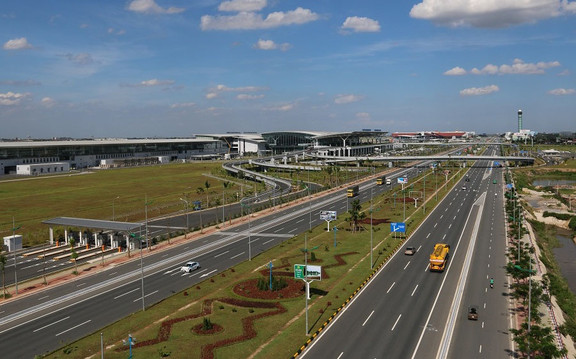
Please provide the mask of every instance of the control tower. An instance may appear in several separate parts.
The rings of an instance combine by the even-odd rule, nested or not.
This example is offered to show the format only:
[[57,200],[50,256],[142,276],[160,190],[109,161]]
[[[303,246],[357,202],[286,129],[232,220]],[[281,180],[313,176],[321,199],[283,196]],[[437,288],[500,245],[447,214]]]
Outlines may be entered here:
[[520,108],[518,111],[518,133],[520,133],[522,129],[522,111]]

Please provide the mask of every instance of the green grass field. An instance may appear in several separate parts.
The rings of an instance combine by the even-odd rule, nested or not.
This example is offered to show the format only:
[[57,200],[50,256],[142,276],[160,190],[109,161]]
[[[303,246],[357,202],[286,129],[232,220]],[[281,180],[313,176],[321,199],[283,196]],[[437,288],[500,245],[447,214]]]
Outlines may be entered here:
[[[191,164],[174,164],[110,170],[99,170],[61,176],[27,178],[21,180],[0,182],[0,235],[5,236],[12,235],[13,219],[16,227],[21,226],[17,234],[22,234],[25,246],[45,243],[48,239],[48,226],[40,224],[43,220],[63,216],[111,220],[113,216],[119,221],[135,221],[144,219],[145,204],[148,200],[148,216],[153,217],[182,210],[185,204],[178,199],[183,197],[192,201],[201,200],[204,207],[207,201],[213,203],[222,201],[222,195],[224,190],[223,181],[203,174],[211,174],[221,178],[228,178],[221,166],[221,162],[200,162]],[[236,192],[252,192],[254,184],[230,178],[231,184],[226,190],[227,202],[236,200]],[[203,189],[200,194],[199,188]]]
[[[279,358],[292,356],[306,340],[304,314],[304,296],[290,299],[267,300],[247,299],[239,296],[232,291],[233,286],[245,280],[262,276],[258,271],[265,269],[270,260],[278,270],[292,272],[294,264],[303,264],[304,235],[308,237],[308,248],[319,247],[314,251],[317,261],[309,264],[322,265],[328,276],[311,284],[313,289],[309,309],[310,334],[316,331],[368,277],[372,271],[370,263],[370,224],[363,224],[364,230],[352,233],[346,219],[347,215],[343,213],[331,225],[340,228],[336,235],[337,246],[334,247],[334,232],[327,233],[325,225],[314,228],[311,232],[299,235],[257,256],[198,285],[167,299],[143,312],[138,312],[107,327],[96,333],[56,351],[46,358],[83,358],[99,355],[100,333],[104,336],[107,358],[127,358],[128,352],[116,350],[123,347],[122,341],[131,333],[139,343],[156,338],[164,321],[189,316],[197,316],[175,324],[167,341],[134,349],[134,357],[153,358],[169,352],[171,358],[201,358],[202,347],[232,338],[241,334],[244,319],[268,311],[261,308],[249,309],[219,302],[219,298],[243,299],[255,302],[278,302],[286,309],[284,313],[258,319],[253,323],[257,337],[218,348],[214,352],[216,358],[246,358],[254,354],[253,358]],[[391,253],[401,245],[403,238],[395,239],[390,235],[390,224],[386,222],[373,226],[374,267],[385,261]],[[384,219],[391,222],[402,221],[403,208],[398,191],[394,203],[394,193],[387,192],[384,196],[374,196],[373,209],[373,219]],[[427,215],[437,203],[434,192],[436,180],[439,184],[438,201],[447,193],[444,183],[444,174],[435,178],[429,173],[426,181]],[[406,204],[407,225],[409,233],[415,230],[425,216],[423,206],[414,207],[414,201]],[[207,335],[193,333],[192,328],[201,323],[204,316],[209,317],[212,322],[222,326],[224,330],[218,333]],[[200,315],[204,300],[213,300],[210,314]],[[424,181],[420,178],[409,191],[424,192]],[[449,181],[449,186],[453,185],[464,171],[454,171],[455,178]],[[346,263],[338,264],[336,255],[341,255]],[[366,202],[362,207],[366,213],[370,207]]]

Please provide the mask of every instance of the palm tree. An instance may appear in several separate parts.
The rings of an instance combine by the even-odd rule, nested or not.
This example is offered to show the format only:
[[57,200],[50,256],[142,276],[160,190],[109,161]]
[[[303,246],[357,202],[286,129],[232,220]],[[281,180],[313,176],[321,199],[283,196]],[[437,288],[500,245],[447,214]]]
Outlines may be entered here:
[[348,220],[353,226],[353,230],[354,232],[359,228],[358,223],[358,222],[362,220],[366,217],[366,213],[362,212],[362,208],[359,200],[357,199],[352,201],[351,205],[348,212],[350,216],[349,215]]

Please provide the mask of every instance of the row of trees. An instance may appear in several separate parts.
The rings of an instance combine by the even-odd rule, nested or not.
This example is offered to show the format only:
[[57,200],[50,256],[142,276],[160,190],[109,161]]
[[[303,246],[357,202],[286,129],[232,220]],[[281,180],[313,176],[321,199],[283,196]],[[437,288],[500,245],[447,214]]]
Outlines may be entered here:
[[523,305],[518,310],[525,318],[518,328],[510,330],[514,337],[514,341],[518,346],[518,350],[522,358],[561,358],[568,352],[565,348],[558,348],[555,334],[550,326],[543,325],[542,321],[543,315],[539,310],[540,304],[551,302],[548,293],[549,279],[545,274],[540,282],[532,279],[535,263],[533,257],[535,250],[533,246],[521,241],[523,231],[525,233],[519,213],[521,208],[514,191],[509,191],[506,196],[506,212],[511,224],[508,236],[516,240],[516,246],[511,246],[508,255],[507,272],[513,279],[510,289],[512,298]]

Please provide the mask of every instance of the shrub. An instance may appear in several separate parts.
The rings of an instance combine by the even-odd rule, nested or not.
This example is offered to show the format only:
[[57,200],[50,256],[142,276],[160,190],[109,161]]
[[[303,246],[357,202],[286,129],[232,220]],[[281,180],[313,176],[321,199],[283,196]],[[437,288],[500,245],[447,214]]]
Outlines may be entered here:
[[206,317],[204,317],[203,320],[203,324],[202,328],[205,332],[206,331],[213,329],[213,324],[212,324],[210,319]]

